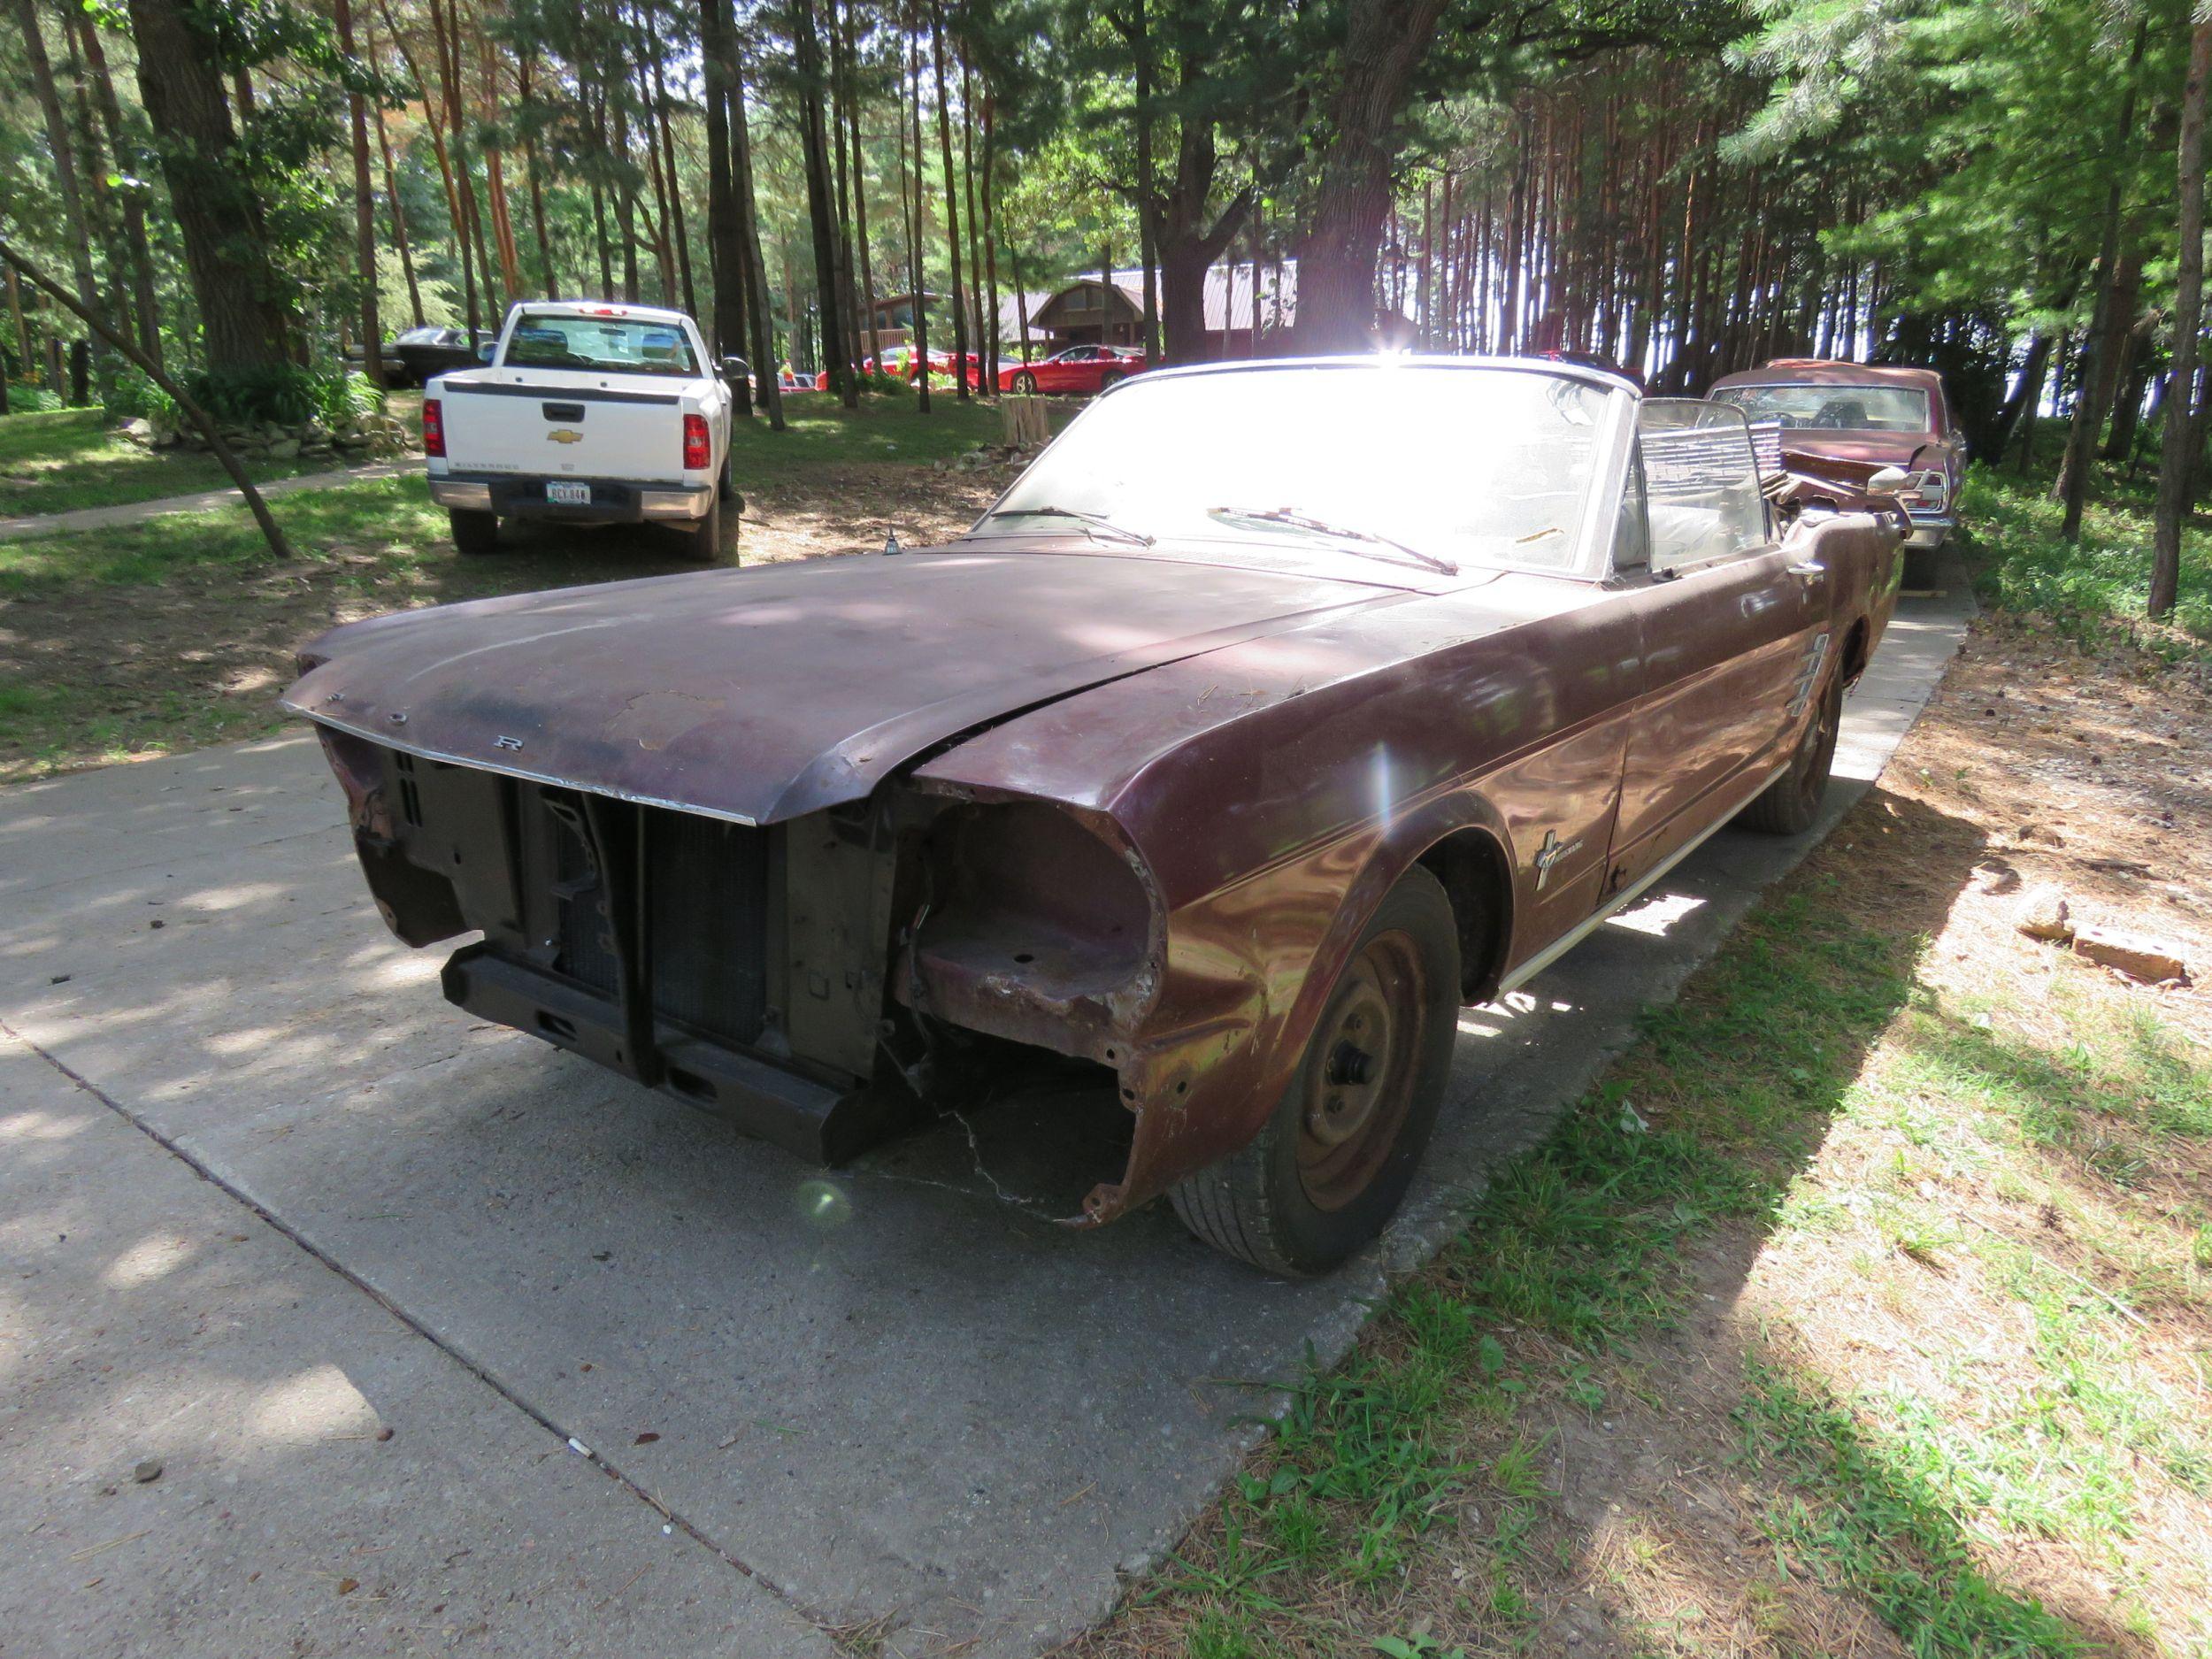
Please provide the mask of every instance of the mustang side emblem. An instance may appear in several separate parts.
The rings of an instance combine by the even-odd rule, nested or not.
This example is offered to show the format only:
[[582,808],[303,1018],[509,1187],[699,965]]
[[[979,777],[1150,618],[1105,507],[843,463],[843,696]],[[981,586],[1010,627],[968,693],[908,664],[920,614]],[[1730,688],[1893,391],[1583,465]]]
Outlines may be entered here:
[[584,434],[575,429],[563,428],[552,428],[546,434],[549,441],[565,445],[572,445],[582,440]]
[[1543,842],[1532,862],[1537,873],[1536,887],[1539,892],[1545,887],[1551,868],[1560,861],[1578,850],[1583,843],[1578,840],[1565,843],[1559,842],[1555,831],[1548,828]]
[[1786,711],[1793,720],[1801,715],[1809,703],[1830,647],[1831,634],[1824,630],[1812,641],[1793,687],[1793,695]]

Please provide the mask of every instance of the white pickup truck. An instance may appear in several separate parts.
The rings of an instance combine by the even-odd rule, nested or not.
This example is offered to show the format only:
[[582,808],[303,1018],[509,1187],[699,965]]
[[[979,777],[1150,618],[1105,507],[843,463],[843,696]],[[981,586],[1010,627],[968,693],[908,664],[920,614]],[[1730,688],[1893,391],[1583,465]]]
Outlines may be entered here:
[[511,308],[483,366],[440,374],[426,385],[422,422],[431,496],[448,510],[455,544],[463,554],[494,552],[502,518],[595,524],[653,522],[680,529],[689,557],[710,563],[718,554],[722,500],[732,494],[728,459],[733,396],[691,318],[677,311],[579,301],[520,303]]

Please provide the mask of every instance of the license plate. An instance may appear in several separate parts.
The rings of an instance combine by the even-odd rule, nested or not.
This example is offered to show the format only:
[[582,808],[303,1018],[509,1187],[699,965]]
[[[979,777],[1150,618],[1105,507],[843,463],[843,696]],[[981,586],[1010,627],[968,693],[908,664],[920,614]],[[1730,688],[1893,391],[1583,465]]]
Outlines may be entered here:
[[551,503],[585,505],[591,504],[592,490],[588,483],[569,483],[552,481],[546,485],[547,500]]

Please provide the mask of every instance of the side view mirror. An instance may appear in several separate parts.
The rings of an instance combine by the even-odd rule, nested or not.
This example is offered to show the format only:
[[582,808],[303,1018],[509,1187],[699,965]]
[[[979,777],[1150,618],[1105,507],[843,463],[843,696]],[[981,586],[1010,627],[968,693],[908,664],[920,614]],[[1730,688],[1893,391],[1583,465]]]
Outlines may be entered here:
[[741,357],[728,356],[720,358],[719,370],[725,380],[738,380],[749,377],[750,373],[749,362]]
[[1909,475],[1903,469],[1891,465],[1883,467],[1873,473],[1867,482],[1870,492],[1879,494],[1893,495],[1901,490],[1909,480]]
[[477,361],[488,365],[492,362],[495,352],[495,342],[488,342],[479,345],[476,349]]

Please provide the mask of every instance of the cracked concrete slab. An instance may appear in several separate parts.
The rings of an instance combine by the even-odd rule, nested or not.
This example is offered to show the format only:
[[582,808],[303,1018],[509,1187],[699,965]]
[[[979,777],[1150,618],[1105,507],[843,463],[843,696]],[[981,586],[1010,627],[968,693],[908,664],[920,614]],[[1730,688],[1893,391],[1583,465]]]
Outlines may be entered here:
[[[1249,1422],[1312,1351],[1325,1363],[1348,1344],[1389,1275],[1440,1244],[1491,1168],[1530,1144],[1632,1035],[1637,1010],[1668,995],[1811,842],[1723,832],[1646,902],[1502,1007],[1466,1012],[1448,1110],[1421,1186],[1382,1246],[1326,1282],[1287,1286],[1256,1277],[1195,1245],[1159,1206],[1096,1234],[1052,1226],[1095,1171],[1087,1156],[1111,1101],[1045,1095],[994,1103],[838,1172],[822,1173],[555,1050],[466,1019],[437,995],[438,949],[412,954],[384,934],[355,872],[336,796],[311,741],[296,737],[19,787],[0,794],[0,1018],[54,1064],[65,1065],[395,1308],[509,1410],[574,1437],[757,1579],[730,1578],[826,1625],[887,1622],[891,1653],[1030,1654],[1081,1627],[1179,1536],[1256,1432]],[[1936,601],[1909,601],[1851,704],[1823,831],[1863,791],[1939,679],[1971,609],[1962,585]],[[44,1479],[2,1448],[12,1486]],[[0,1116],[34,1082],[0,1078]],[[81,1315],[63,1306],[41,1330],[66,1332]]]

